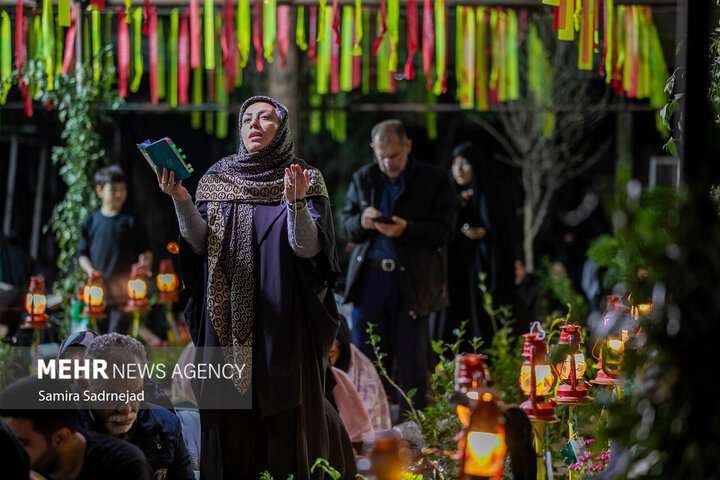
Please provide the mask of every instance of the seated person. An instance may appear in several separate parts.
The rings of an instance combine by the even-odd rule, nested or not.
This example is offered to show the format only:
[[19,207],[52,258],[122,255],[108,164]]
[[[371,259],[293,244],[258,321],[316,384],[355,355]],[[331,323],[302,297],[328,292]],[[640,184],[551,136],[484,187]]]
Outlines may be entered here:
[[[126,402],[105,402],[99,403],[81,402],[80,419],[79,424],[85,428],[128,441],[139,448],[145,455],[152,468],[154,478],[194,480],[191,460],[183,437],[180,420],[173,412],[152,403],[132,399]],[[110,333],[95,338],[87,347],[85,353],[85,360],[104,359],[107,363],[107,371],[113,371],[115,365],[137,364],[142,367],[147,364],[146,351],[139,341],[128,336],[116,333]],[[130,378],[88,379],[80,380],[91,395],[103,392],[138,393],[143,392],[143,379],[141,375],[134,377],[126,375]]]
[[330,354],[330,360],[333,366],[345,372],[351,380],[364,404],[371,421],[374,430],[386,430],[391,428],[391,420],[389,407],[385,390],[379,375],[373,364],[352,342],[350,331],[345,317],[341,315],[340,328]]
[[370,418],[361,399],[352,382],[345,372],[332,366],[332,372],[336,383],[332,390],[332,401],[347,431],[352,443],[359,443],[363,441],[364,435],[373,431],[373,426]]
[[[72,406],[72,399],[66,402],[54,401],[48,402],[40,400],[39,392],[43,390],[48,393],[66,391],[66,384],[57,380],[41,379],[34,377],[26,377],[8,386],[0,397],[0,416],[25,449],[32,469],[42,475],[57,480],[91,479],[116,480],[134,479],[147,480],[152,479],[150,467],[141,450],[126,442],[77,428],[77,411]],[[3,462],[3,479],[7,468],[21,467],[12,462]],[[7,450],[3,449],[3,457],[7,460]]]

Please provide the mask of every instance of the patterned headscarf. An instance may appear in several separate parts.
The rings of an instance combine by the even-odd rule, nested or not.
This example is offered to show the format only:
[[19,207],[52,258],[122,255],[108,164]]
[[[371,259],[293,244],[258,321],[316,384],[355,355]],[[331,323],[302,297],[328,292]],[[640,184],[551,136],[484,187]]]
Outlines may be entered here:
[[238,153],[224,158],[211,167],[199,182],[197,192],[197,202],[207,202],[208,230],[207,250],[208,262],[208,282],[206,290],[208,314],[223,350],[226,361],[245,366],[243,378],[233,377],[233,382],[237,390],[244,394],[250,385],[252,377],[252,331],[254,311],[254,284],[253,213],[255,204],[279,205],[283,197],[285,168],[296,163],[309,172],[310,184],[306,197],[329,196],[321,173],[294,156],[294,142],[290,131],[288,109],[271,97],[255,96],[243,103],[239,115],[239,129],[245,111],[251,105],[258,102],[265,102],[274,106],[281,114],[280,124],[275,136],[267,146],[257,152],[248,152],[241,139]]

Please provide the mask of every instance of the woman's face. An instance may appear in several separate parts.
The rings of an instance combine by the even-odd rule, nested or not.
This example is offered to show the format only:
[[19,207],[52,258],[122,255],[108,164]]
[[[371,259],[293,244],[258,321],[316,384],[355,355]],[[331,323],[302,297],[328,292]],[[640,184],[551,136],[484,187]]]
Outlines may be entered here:
[[265,102],[257,102],[249,106],[245,111],[241,119],[241,129],[240,127],[241,138],[247,152],[256,152],[266,147],[272,140],[276,134],[280,124],[280,120],[274,106]]
[[473,175],[473,170],[471,165],[467,159],[461,156],[458,156],[454,158],[452,165],[452,174],[455,181],[458,185],[463,186],[467,185],[471,182]]

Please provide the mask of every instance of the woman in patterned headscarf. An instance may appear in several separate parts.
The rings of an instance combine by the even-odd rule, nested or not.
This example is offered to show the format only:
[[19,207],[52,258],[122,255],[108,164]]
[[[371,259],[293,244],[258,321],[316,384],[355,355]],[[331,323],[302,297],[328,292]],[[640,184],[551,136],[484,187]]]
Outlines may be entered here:
[[241,140],[238,153],[221,159],[200,179],[194,205],[187,190],[166,170],[158,174],[159,187],[173,198],[181,232],[181,269],[185,289],[191,293],[185,312],[193,341],[198,348],[196,362],[216,363],[219,351],[224,362],[242,366],[242,373],[225,382],[196,380],[193,386],[201,411],[202,437],[201,468],[202,478],[255,478],[266,469],[276,478],[310,478],[309,463],[318,457],[328,458],[329,444],[322,397],[329,353],[339,322],[331,288],[339,271],[335,250],[333,221],[327,190],[321,173],[295,156],[287,108],[270,97],[256,96],[243,103],[239,116]]

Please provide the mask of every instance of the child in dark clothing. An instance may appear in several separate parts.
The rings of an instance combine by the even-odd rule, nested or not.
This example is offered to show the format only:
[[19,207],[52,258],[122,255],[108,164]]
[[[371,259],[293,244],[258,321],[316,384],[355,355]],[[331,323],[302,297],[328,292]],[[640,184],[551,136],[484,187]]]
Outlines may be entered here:
[[127,301],[126,288],[132,265],[138,263],[145,266],[149,273],[152,263],[152,254],[148,248],[147,236],[141,223],[131,215],[124,213],[122,209],[127,197],[127,186],[125,174],[119,166],[113,165],[99,169],[95,175],[95,185],[96,193],[102,202],[101,207],[88,215],[82,222],[80,239],[78,247],[78,265],[90,276],[97,271],[101,274],[104,282],[108,308],[108,320],[106,325],[98,321],[99,333],[110,332],[126,333],[130,323],[129,317],[121,310]]

